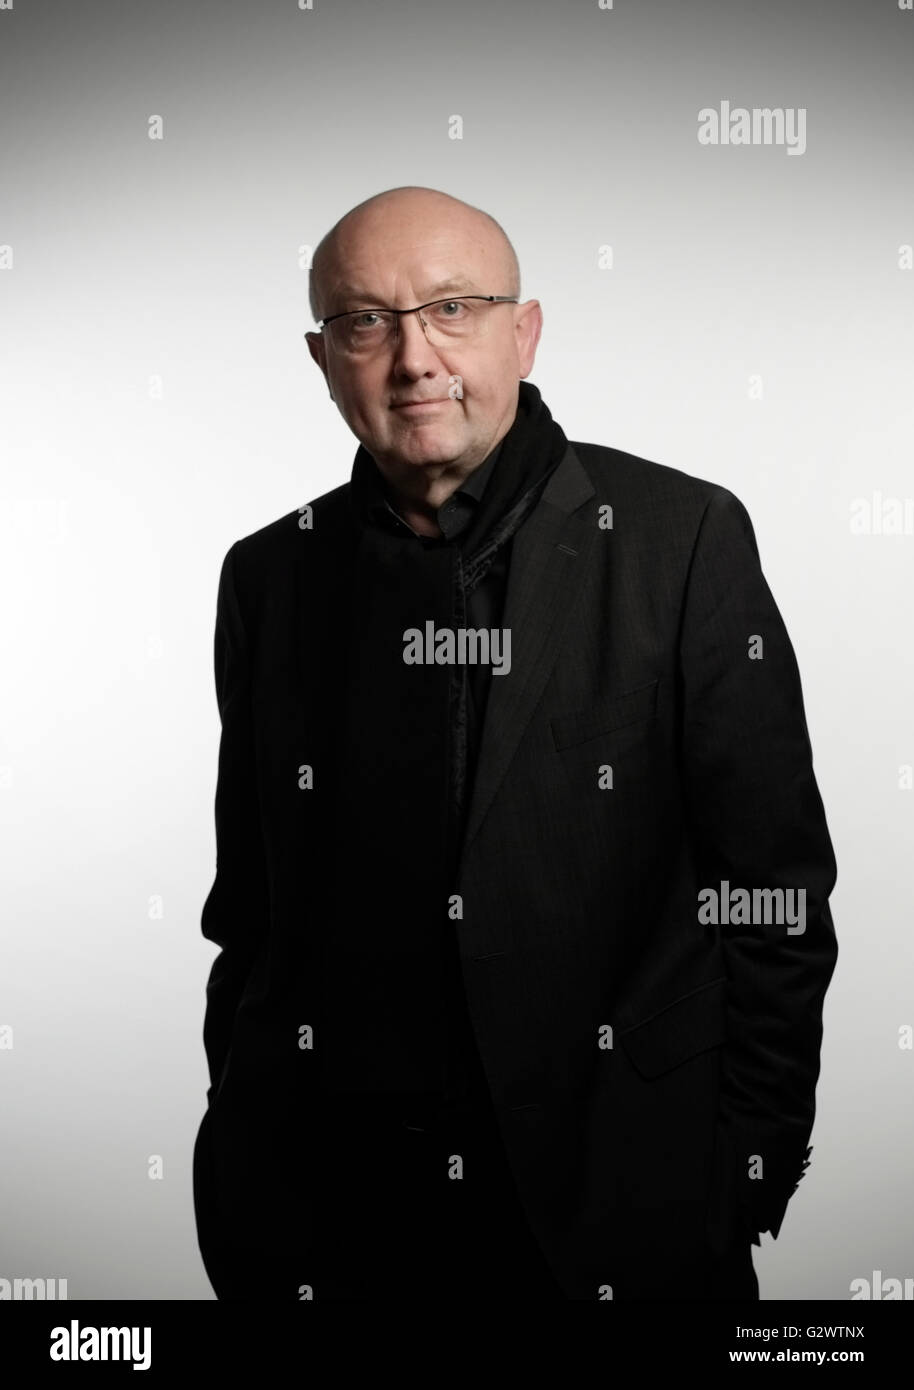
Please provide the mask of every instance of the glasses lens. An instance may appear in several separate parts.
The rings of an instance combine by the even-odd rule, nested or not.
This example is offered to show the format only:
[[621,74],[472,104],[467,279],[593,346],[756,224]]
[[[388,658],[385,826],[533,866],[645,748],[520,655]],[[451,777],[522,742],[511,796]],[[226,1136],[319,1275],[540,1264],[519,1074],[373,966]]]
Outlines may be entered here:
[[439,301],[426,307],[420,312],[425,324],[427,338],[432,344],[443,345],[455,339],[473,338],[480,334],[488,320],[487,312],[489,305],[485,301],[470,299],[452,299]]
[[379,310],[364,310],[335,319],[327,327],[334,344],[339,350],[349,353],[371,352],[382,346],[395,331],[396,315]]

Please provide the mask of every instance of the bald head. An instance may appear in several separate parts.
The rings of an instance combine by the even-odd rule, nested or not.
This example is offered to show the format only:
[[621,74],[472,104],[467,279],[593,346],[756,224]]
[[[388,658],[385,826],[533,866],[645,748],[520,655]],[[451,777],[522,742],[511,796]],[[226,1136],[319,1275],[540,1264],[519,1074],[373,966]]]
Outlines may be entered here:
[[[309,304],[315,321],[353,307],[380,307],[378,292],[369,284],[355,283],[357,267],[373,252],[422,244],[440,233],[451,242],[464,240],[478,261],[482,256],[493,284],[486,292],[521,297],[519,264],[513,246],[499,223],[484,211],[440,191],[416,186],[402,186],[376,194],[348,211],[321,240],[314,253],[309,279]],[[365,297],[353,296],[352,291],[363,291]]]

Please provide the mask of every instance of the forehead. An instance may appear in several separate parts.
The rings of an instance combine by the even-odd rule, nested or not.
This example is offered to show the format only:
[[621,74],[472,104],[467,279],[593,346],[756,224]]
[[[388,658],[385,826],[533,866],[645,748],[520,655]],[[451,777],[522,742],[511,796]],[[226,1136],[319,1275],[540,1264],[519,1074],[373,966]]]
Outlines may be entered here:
[[389,209],[387,214],[360,218],[353,226],[340,228],[322,277],[337,312],[362,305],[393,306],[405,295],[410,303],[425,302],[447,294],[499,292],[483,286],[483,282],[501,274],[504,251],[497,233],[477,217],[450,216],[449,222],[439,211],[434,217],[414,213],[408,217]]
[[[473,279],[465,275],[454,274],[436,282],[419,283],[415,291],[421,297],[421,302],[429,302],[446,295],[480,293],[479,287]],[[342,281],[334,286],[334,297],[345,308],[356,306],[375,307],[395,307],[385,305],[384,301],[386,297],[384,292],[367,288],[361,284],[347,281]]]

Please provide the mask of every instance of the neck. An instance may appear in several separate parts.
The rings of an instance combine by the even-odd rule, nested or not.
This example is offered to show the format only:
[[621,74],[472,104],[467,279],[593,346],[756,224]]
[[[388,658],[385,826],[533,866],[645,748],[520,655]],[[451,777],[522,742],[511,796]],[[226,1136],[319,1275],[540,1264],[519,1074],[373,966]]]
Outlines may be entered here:
[[424,535],[440,535],[436,519],[437,511],[481,464],[483,459],[469,467],[462,463],[448,466],[431,477],[424,469],[410,469],[405,479],[401,476],[394,478],[390,476],[381,468],[394,507],[413,529]]
[[436,520],[437,508],[432,506],[418,507],[414,501],[394,494],[392,504],[398,513],[414,532],[421,536],[437,538],[442,534]]
[[386,484],[391,503],[400,515],[414,531],[423,536],[439,537],[441,533],[437,523],[437,511],[489,457],[501,440],[496,440],[489,447],[483,457],[469,465],[464,461],[434,466],[434,470],[412,467],[394,477],[389,472],[386,466],[375,460]]

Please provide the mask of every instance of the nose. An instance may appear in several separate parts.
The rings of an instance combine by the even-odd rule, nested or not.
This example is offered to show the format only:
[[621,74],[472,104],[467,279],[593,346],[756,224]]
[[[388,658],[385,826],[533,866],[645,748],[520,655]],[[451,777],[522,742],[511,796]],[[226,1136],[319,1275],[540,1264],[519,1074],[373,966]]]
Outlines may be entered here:
[[433,370],[440,366],[440,359],[430,343],[420,320],[422,311],[415,310],[407,314],[401,314],[398,319],[398,323],[394,357],[396,366],[410,375],[421,376],[431,368]]

